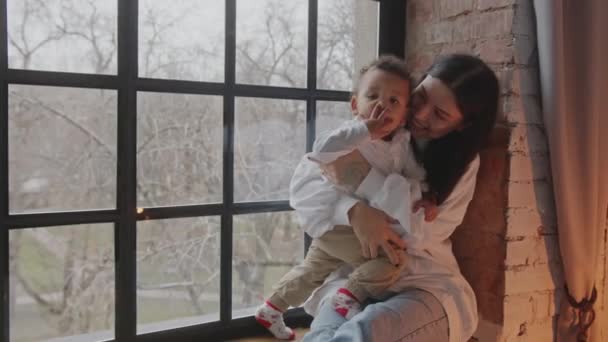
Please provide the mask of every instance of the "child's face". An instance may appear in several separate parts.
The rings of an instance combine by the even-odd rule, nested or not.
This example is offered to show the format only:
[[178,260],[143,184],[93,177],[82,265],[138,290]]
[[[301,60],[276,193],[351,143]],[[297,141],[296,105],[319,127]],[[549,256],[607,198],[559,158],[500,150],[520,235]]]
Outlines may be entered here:
[[398,76],[376,68],[372,68],[363,75],[360,81],[357,94],[352,97],[351,102],[351,108],[354,115],[363,118],[368,118],[376,104],[387,110],[385,116],[388,127],[387,131],[392,132],[405,124],[407,118],[406,116],[410,90],[410,86],[409,81],[403,79]]

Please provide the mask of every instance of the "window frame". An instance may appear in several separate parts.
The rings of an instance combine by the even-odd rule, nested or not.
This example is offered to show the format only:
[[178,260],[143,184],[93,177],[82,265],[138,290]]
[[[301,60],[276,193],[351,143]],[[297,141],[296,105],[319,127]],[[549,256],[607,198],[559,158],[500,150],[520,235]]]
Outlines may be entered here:
[[[138,19],[138,0],[118,0],[117,33],[118,44],[117,57],[117,75],[105,75],[12,69],[8,68],[7,0],[0,0],[0,142],[0,274],[2,278],[0,285],[0,340],[9,341],[10,318],[9,307],[9,230],[95,223],[114,223],[115,273],[115,341],[156,341],[206,338],[210,340],[222,340],[261,334],[264,329],[256,324],[252,317],[232,318],[232,271],[233,215],[274,212],[291,210],[288,200],[234,203],[234,151],[235,97],[245,97],[306,100],[306,149],[310,152],[315,137],[316,101],[349,101],[350,92],[316,89],[317,67],[317,32],[318,0],[308,0],[307,88],[292,88],[260,85],[240,84],[235,82],[236,36],[236,0],[225,0],[225,68],[224,81],[220,83],[143,78],[138,76]],[[9,214],[8,84],[111,89],[117,91],[117,168],[116,209],[43,213]],[[219,204],[186,205],[145,208],[144,213],[138,214],[136,196],[137,94],[142,91],[223,96],[223,202]],[[221,216],[220,321],[137,335],[136,244],[136,223],[143,220],[206,216]],[[379,2],[379,27],[378,48],[380,54],[389,53],[404,57],[405,38],[406,0],[384,0]],[[293,309],[286,314],[286,321],[293,326],[307,326],[311,319],[302,309]],[[307,237],[305,241],[307,248],[311,240]]]

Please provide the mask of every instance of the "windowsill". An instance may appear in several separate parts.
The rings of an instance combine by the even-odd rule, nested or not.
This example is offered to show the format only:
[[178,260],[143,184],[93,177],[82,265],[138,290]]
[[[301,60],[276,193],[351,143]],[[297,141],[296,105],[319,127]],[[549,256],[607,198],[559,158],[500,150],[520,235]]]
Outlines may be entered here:
[[[182,328],[196,328],[196,326],[217,322],[218,318],[218,314],[209,314],[207,315],[195,316],[139,325],[138,326],[137,335],[151,335],[162,332],[166,333],[170,330],[178,330]],[[49,339],[48,342],[79,342],[102,341],[114,340],[114,330],[105,330],[90,333]],[[302,309],[291,309],[286,314],[285,318],[288,325],[302,326],[300,321],[305,314]],[[272,337],[258,336],[259,329],[251,329],[251,336],[257,337],[247,337],[231,340],[241,342],[274,341]],[[246,319],[250,319],[254,309],[249,308],[233,311],[233,317],[238,320]],[[307,328],[296,328],[297,336],[302,337],[308,330]],[[175,331],[176,338],[180,335],[180,331]],[[256,324],[253,328],[260,328]],[[248,333],[246,329],[243,333]],[[297,319],[298,323],[294,323]]]

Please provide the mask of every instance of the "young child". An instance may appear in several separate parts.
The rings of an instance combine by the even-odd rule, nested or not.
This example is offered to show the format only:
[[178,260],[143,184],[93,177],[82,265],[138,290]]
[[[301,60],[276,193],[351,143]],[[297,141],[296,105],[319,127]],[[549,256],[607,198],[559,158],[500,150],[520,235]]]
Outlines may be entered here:
[[[342,124],[338,129],[321,134],[315,142],[312,152],[304,156],[292,177],[291,188],[303,182],[318,182],[318,190],[307,198],[290,198],[290,202],[299,201],[298,207],[302,209],[304,201],[310,201],[311,205],[318,206],[320,201],[329,205],[351,205],[355,203],[338,203],[342,191],[357,196],[356,189],[338,188],[322,176],[318,163],[328,163],[355,150],[359,151],[374,169],[386,174],[399,173],[416,182],[423,183],[426,173],[417,163],[410,148],[410,134],[404,128],[407,117],[407,107],[410,91],[410,79],[405,62],[397,57],[382,56],[361,70],[358,83],[351,99],[351,109],[355,118]],[[386,255],[380,254],[376,259],[367,259],[362,256],[359,242],[348,222],[331,218],[316,217],[303,210],[295,211],[302,225],[313,236],[313,241],[303,262],[285,275],[275,288],[275,292],[256,310],[255,318],[277,338],[291,340],[295,338],[293,331],[284,324],[282,313],[290,306],[299,306],[321,285],[329,274],[346,262],[355,268],[345,286],[332,296],[332,303],[336,312],[349,319],[360,311],[361,303],[371,297],[379,297],[397,280],[405,263],[405,254],[401,250],[399,264],[392,264]],[[423,200],[416,203],[418,207],[424,208],[428,219],[432,219],[436,208],[432,200]],[[393,225],[393,229],[401,236],[409,231],[409,221]],[[315,236],[315,226],[321,229],[321,225],[332,225],[333,229],[319,236]]]

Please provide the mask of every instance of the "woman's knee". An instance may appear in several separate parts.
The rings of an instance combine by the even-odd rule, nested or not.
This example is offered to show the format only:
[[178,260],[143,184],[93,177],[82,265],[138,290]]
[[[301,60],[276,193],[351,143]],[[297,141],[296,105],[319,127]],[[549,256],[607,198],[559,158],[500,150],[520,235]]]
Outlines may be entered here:
[[[431,337],[437,338],[437,332],[429,331],[437,327],[443,321],[447,322],[447,318],[441,304],[433,302],[437,300],[433,297],[429,299],[425,296],[426,292],[416,293],[417,291],[411,293],[403,294],[393,297],[386,301],[368,305],[363,312],[353,317],[349,323],[352,328],[356,329],[365,341],[398,341],[405,340],[416,335]],[[439,334],[447,336],[447,328],[446,331]]]
[[387,331],[394,330],[396,326],[400,326],[400,313],[383,302],[372,304],[367,306],[364,311],[352,318],[349,325],[355,325],[361,336],[367,341],[379,341],[378,337],[383,336]]

